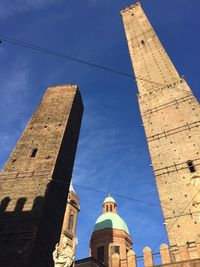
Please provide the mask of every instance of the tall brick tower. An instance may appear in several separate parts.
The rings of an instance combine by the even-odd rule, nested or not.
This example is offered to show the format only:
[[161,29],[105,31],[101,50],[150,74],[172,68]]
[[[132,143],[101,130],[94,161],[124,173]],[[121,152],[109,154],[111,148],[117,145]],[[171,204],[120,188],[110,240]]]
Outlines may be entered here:
[[144,127],[148,144],[160,199],[171,249],[176,258],[176,252],[179,247],[187,245],[190,252],[189,258],[194,258],[199,257],[193,249],[199,241],[200,233],[200,194],[198,194],[200,187],[200,107],[198,102],[192,93],[187,83],[178,73],[163,47],[141,7],[140,3],[137,3],[121,11],[124,26],[130,54],[134,70],[139,91],[138,99]]
[[53,260],[52,253],[56,244],[59,240],[66,204],[66,197],[70,183],[82,116],[83,108],[81,97],[78,89],[76,85],[62,85],[48,88],[40,104],[36,110],[15,148],[11,154],[0,176],[0,267],[21,266],[19,267],[35,266],[40,267],[53,266]]

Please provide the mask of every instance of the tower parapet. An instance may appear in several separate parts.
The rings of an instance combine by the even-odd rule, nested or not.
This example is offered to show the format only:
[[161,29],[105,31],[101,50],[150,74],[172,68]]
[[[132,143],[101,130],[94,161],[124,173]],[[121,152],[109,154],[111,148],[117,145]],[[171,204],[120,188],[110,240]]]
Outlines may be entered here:
[[195,251],[197,256],[196,259],[191,260],[189,255],[190,251],[186,244],[178,247],[176,253],[176,257],[174,257],[174,251],[170,250],[167,244],[162,244],[160,247],[160,255],[161,265],[156,265],[155,263],[154,256],[152,252],[151,248],[147,247],[144,248],[143,253],[144,263],[144,267],[151,267],[155,266],[159,267],[163,266],[170,267],[182,267],[186,266],[191,267],[195,267],[200,265],[200,256],[198,248],[200,244],[196,243],[194,249],[194,253]]

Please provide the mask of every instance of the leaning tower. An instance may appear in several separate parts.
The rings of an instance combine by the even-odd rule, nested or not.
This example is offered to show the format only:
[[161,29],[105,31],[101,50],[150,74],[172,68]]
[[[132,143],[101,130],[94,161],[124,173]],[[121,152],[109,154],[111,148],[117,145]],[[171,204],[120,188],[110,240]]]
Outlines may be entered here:
[[55,86],[49,87],[14,149],[0,174],[0,266],[5,267],[11,267],[15,266],[25,267],[30,266],[45,267],[54,265],[52,254],[56,244],[59,240],[66,204],[66,198],[71,178],[83,111],[83,106],[81,96],[77,86],[69,84]]
[[159,39],[143,11],[140,3],[137,3],[121,11],[124,26],[130,54],[139,92],[138,99],[144,127],[150,153],[158,191],[171,249],[175,257],[178,257],[176,251],[182,246],[188,246],[190,253],[187,257],[194,258],[200,257],[194,251],[194,247],[199,246],[200,228],[200,196],[199,192],[200,188],[200,107],[190,88],[184,78],[180,76],[163,47]]

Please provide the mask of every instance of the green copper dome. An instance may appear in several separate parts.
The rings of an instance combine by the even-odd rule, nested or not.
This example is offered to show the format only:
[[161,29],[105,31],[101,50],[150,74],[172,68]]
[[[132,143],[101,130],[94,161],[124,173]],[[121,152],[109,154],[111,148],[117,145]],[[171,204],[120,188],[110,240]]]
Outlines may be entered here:
[[130,235],[128,228],[126,224],[122,218],[116,213],[111,212],[107,212],[99,216],[99,217],[96,222],[94,228],[93,232],[94,232],[105,229],[116,229],[123,230],[128,234]]
[[113,197],[109,196],[107,197],[106,197],[103,203],[110,202],[111,202],[116,204],[116,202]]

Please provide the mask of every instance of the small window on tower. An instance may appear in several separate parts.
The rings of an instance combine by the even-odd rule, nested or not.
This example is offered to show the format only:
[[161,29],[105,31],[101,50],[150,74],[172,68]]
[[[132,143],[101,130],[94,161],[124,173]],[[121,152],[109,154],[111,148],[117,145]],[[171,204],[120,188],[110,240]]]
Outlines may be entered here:
[[141,44],[144,45],[145,44],[144,40],[141,40]]
[[194,165],[193,161],[189,160],[188,162],[187,160],[187,164],[190,171],[192,173],[196,171],[195,165]]
[[100,246],[102,247],[98,247],[97,250],[97,259],[103,263],[104,263],[104,246]]
[[110,205],[110,212],[112,212],[112,205]]
[[38,149],[36,148],[35,148],[32,150],[31,157],[35,157],[37,153]]
[[106,210],[108,213],[108,206],[106,204]]
[[119,246],[115,246],[114,249],[114,253],[120,254],[120,247]]
[[71,232],[73,228],[74,219],[74,216],[71,214],[69,218],[69,223],[68,228]]

